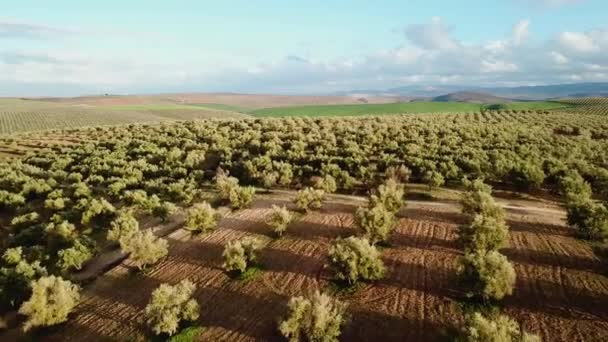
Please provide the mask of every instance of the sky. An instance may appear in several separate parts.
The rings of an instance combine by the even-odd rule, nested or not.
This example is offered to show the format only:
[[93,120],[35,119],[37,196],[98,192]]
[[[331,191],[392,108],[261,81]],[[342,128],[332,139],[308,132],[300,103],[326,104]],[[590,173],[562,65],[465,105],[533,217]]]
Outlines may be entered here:
[[608,81],[608,1],[604,0],[389,0],[223,1],[53,0],[19,0],[0,3],[0,96],[69,96],[100,93],[131,94],[179,92],[232,92],[298,94],[322,94],[358,89],[385,89],[402,86],[462,85],[467,86],[509,86]]

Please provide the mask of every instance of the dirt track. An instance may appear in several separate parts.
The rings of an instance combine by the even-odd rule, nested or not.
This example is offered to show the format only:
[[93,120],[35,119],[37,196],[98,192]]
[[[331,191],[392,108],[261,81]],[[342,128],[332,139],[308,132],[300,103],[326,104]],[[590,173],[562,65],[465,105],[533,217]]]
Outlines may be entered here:
[[[153,289],[163,282],[175,283],[186,277],[197,284],[196,297],[201,306],[200,324],[208,328],[200,338],[206,341],[282,340],[276,331],[277,319],[285,313],[288,297],[327,288],[331,276],[324,268],[328,246],[335,237],[354,235],[352,212],[362,203],[360,199],[339,196],[325,205],[321,211],[308,214],[291,226],[283,239],[272,240],[264,221],[271,204],[290,204],[288,194],[281,192],[259,198],[253,208],[234,213],[222,219],[218,230],[210,234],[191,237],[187,232],[179,230],[168,236],[171,244],[169,256],[145,274],[130,275],[128,261],[113,269],[85,289],[82,303],[66,325],[47,331],[48,336],[37,339],[53,341],[142,340],[149,336],[141,314]],[[463,318],[457,305],[463,293],[456,287],[455,260],[460,253],[455,237],[455,228],[463,220],[457,206],[411,201],[400,214],[399,225],[383,255],[388,271],[387,278],[341,298],[349,303],[350,322],[342,334],[343,341],[433,341],[445,339]],[[504,301],[505,309],[529,330],[542,335],[543,341],[600,341],[608,338],[608,278],[599,274],[607,267],[593,253],[589,246],[571,237],[557,208],[530,210],[518,204],[507,210],[511,227],[511,246],[503,251],[515,264],[518,280],[514,295]],[[231,280],[221,269],[223,248],[226,242],[246,235],[257,235],[269,243],[259,256],[265,272],[249,282]]]

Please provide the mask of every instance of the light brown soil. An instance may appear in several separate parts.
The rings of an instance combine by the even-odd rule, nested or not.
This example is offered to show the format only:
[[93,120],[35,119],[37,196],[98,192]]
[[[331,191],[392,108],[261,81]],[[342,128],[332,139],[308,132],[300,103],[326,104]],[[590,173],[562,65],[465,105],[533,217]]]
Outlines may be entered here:
[[[87,96],[71,98],[41,98],[35,100],[64,103],[101,106],[106,105],[132,105],[155,104],[163,103],[168,104],[196,104],[200,103],[221,104],[231,105],[254,109],[270,107],[275,107],[299,105],[360,104],[359,97],[343,96],[310,96],[288,95],[246,94],[224,93],[184,93],[180,94],[149,95],[141,96]],[[393,97],[379,97],[373,96],[364,98],[369,103],[386,103],[397,102],[398,99]]]
[[[201,316],[197,323],[207,328],[200,337],[200,341],[267,341],[282,340],[276,329],[277,321],[285,312],[289,297],[329,289],[331,274],[324,266],[329,245],[333,239],[354,234],[353,211],[363,203],[360,199],[338,196],[324,205],[320,211],[308,213],[290,227],[284,238],[273,240],[264,221],[271,204],[290,205],[290,193],[279,192],[259,197],[252,208],[231,214],[224,218],[216,232],[194,236],[180,229],[168,236],[171,245],[169,256],[145,274],[130,274],[130,262],[124,262],[85,288],[82,302],[66,324],[39,333],[35,340],[48,341],[142,340],[151,337],[141,314],[153,290],[161,283],[177,283],[186,277],[197,284],[196,298],[201,306]],[[444,205],[428,202],[412,202],[401,212],[398,228],[382,252],[388,271],[385,279],[364,286],[352,294],[339,294],[340,298],[349,304],[350,321],[340,339],[344,341],[434,341],[448,339],[463,319],[459,303],[464,295],[457,282],[455,261],[460,254],[454,230],[463,220],[456,205]],[[523,206],[507,209],[511,232],[511,246],[503,251],[515,265],[518,277],[515,293],[503,301],[502,306],[529,331],[540,334],[544,341],[601,341],[608,339],[608,278],[600,274],[607,268],[586,244],[574,238],[563,224],[563,213],[557,216],[552,207],[550,211],[534,210]],[[250,281],[232,280],[222,269],[222,251],[227,242],[247,235],[258,236],[268,243],[258,256],[264,271]]]

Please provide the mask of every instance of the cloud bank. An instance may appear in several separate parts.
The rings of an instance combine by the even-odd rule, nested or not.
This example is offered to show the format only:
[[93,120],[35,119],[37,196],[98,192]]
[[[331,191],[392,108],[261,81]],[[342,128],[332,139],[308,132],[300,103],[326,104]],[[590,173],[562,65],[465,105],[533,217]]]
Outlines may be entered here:
[[[330,60],[310,58],[291,54],[273,61],[258,61],[241,66],[210,65],[203,63],[172,64],[155,61],[148,56],[125,58],[92,56],[76,52],[0,48],[0,96],[19,95],[64,95],[80,88],[80,93],[93,92],[143,93],[148,92],[213,91],[293,93],[321,93],[357,89],[380,89],[406,85],[455,84],[469,86],[504,86],[531,85],[588,81],[608,81],[608,29],[599,27],[585,32],[564,31],[556,33],[548,39],[540,41],[534,39],[534,22],[525,19],[513,24],[510,34],[483,42],[469,43],[456,37],[452,26],[439,17],[434,17],[425,22],[408,25],[402,30],[401,41],[394,47],[357,56],[351,56]],[[9,25],[0,21],[0,47],[3,37],[39,38],[72,32],[62,29],[30,24]],[[36,85],[31,87],[33,94],[23,94],[24,85]],[[548,1],[555,4],[562,1]]]

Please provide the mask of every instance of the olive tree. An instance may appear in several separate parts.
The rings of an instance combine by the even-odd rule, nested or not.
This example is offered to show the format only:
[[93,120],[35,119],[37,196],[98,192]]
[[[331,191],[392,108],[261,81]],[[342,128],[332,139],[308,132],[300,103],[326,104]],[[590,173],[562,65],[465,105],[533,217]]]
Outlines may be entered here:
[[253,201],[255,193],[255,188],[250,186],[244,187],[238,186],[231,189],[228,199],[232,209],[241,209],[250,206]]
[[399,182],[403,183],[407,183],[409,180],[411,176],[411,171],[408,167],[404,165],[400,165],[399,167],[393,166],[387,168],[385,172],[385,177],[388,179],[393,179]]
[[324,199],[325,193],[323,190],[315,189],[309,187],[304,189],[297,192],[294,202],[298,208],[304,211],[308,211],[311,209],[320,209],[322,205]]
[[536,335],[527,332],[520,328],[519,324],[514,320],[505,315],[497,314],[484,315],[479,312],[474,312],[466,317],[465,324],[460,337],[457,341],[464,342],[541,342],[540,338]]
[[173,286],[166,284],[161,284],[158,288],[153,291],[150,301],[145,308],[144,313],[146,321],[157,335],[164,333],[170,335],[175,334],[182,320],[193,321],[199,318],[200,307],[196,300],[192,298],[196,288],[194,284],[188,280],[182,280],[181,282]]
[[148,265],[153,264],[168,254],[168,242],[164,239],[156,237],[151,230],[146,230],[144,231],[138,230],[131,235],[119,240],[122,251],[128,254],[131,259],[139,270],[143,270]]
[[405,187],[394,179],[391,178],[385,181],[385,183],[380,185],[374,195],[371,196],[370,201],[372,202],[372,206],[379,204],[383,205],[385,209],[393,213],[397,213],[405,204],[404,198],[405,194]]
[[504,219],[505,215],[504,209],[498,205],[492,196],[490,187],[477,181],[477,183],[462,194],[460,202],[462,206],[462,212],[472,218],[477,214],[481,214],[487,217],[495,217],[497,220]]
[[321,190],[322,190],[326,193],[335,193],[337,190],[337,185],[336,181],[334,177],[328,174],[322,177],[316,178],[314,185],[314,188]]
[[80,270],[83,264],[93,256],[93,254],[89,247],[82,243],[78,240],[76,240],[73,246],[59,251],[58,256],[59,259],[58,264],[59,268],[65,271],[72,269]]
[[355,220],[358,226],[363,232],[365,236],[372,244],[376,244],[380,242],[386,242],[394,229],[395,225],[395,215],[380,204],[358,208],[355,214]]
[[346,322],[346,305],[338,300],[333,298],[326,294],[317,291],[311,296],[307,298],[300,296],[291,298],[288,303],[288,307],[289,311],[287,315],[279,324],[279,330],[283,336],[292,342],[298,342],[302,340],[306,340],[312,342],[337,342],[342,329]]
[[445,183],[445,179],[443,175],[439,172],[435,171],[427,171],[423,176],[423,180],[428,186],[430,191],[437,188],[441,186]]
[[575,228],[580,236],[586,239],[602,241],[603,240],[608,239],[608,205],[594,202],[591,198],[586,198],[571,202],[566,204],[567,212],[567,221],[570,226]]
[[229,242],[225,248],[223,254],[224,260],[223,267],[228,272],[234,272],[243,273],[256,259],[256,253],[262,246],[262,242],[258,239],[254,237],[246,237],[239,240]]
[[507,246],[508,243],[509,233],[508,227],[504,219],[480,214],[476,214],[470,224],[460,225],[457,232],[459,241],[464,244],[466,250],[486,250],[484,251],[495,250]]
[[384,275],[385,271],[385,267],[378,250],[365,238],[351,237],[344,239],[338,239],[329,250],[329,264],[334,271],[338,280],[346,281],[350,285],[356,284],[358,280],[372,280],[381,279]]
[[476,251],[474,252],[467,252],[464,256],[460,258],[459,271],[464,280],[468,282],[472,285],[472,295],[485,300],[499,300],[512,293],[516,278],[516,274],[512,265],[505,256],[496,251]]
[[34,327],[55,325],[66,321],[69,314],[76,306],[80,299],[80,291],[79,287],[64,279],[52,275],[43,277],[33,281],[31,285],[32,290],[32,294],[29,300],[23,303],[19,309],[19,313],[28,316],[23,328],[26,331]]
[[127,239],[131,237],[135,232],[139,231],[139,224],[138,220],[134,217],[132,211],[121,211],[114,220],[110,224],[111,228],[107,234],[107,240],[117,242],[123,239]]
[[273,231],[277,236],[281,236],[285,232],[287,228],[294,218],[292,213],[284,206],[280,207],[276,205],[272,205],[270,214],[267,219],[267,223],[269,224]]
[[186,228],[187,229],[194,232],[208,232],[213,231],[216,227],[219,220],[221,216],[208,202],[202,202],[204,203],[197,204],[188,210],[187,216],[185,224]]
[[31,282],[39,277],[47,275],[47,271],[37,260],[32,262],[28,261],[24,255],[22,246],[6,249],[2,257],[2,262],[3,266],[0,269],[0,303],[8,307],[15,307],[21,304],[29,295],[31,288]]

